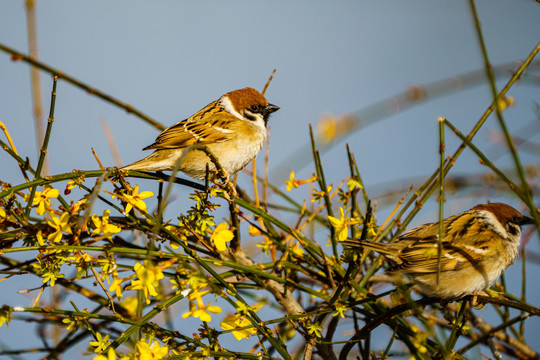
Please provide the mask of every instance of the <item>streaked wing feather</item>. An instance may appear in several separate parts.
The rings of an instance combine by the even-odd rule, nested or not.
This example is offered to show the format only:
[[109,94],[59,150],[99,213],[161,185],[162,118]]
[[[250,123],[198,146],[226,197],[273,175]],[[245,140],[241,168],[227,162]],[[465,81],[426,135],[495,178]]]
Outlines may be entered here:
[[[458,222],[464,220],[457,216],[446,219],[445,226],[448,230],[443,239],[443,253],[441,259],[441,272],[448,271],[454,271],[469,266],[475,266],[477,257],[485,250],[483,244],[487,243],[496,235],[487,229],[483,228],[481,224],[476,221],[468,224],[456,224]],[[414,241],[409,245],[400,250],[398,257],[403,263],[399,265],[399,269],[406,273],[433,273],[437,272],[438,264],[438,255],[436,245],[438,241],[438,223],[429,224],[430,229],[424,228],[422,231],[406,233],[400,240]],[[465,225],[470,230],[466,233],[461,231]],[[467,234],[474,234],[474,239],[468,238]],[[414,235],[424,235],[415,239]]]
[[[403,262],[399,267],[404,273],[433,273],[437,272],[438,260],[437,248],[433,246],[413,246],[404,249],[400,252],[399,257]],[[441,259],[441,272],[456,270],[464,267],[470,264],[462,254],[454,249],[450,249],[443,245],[444,250]]]
[[237,118],[232,115],[223,111],[215,102],[208,105],[186,120],[181,121],[166,129],[158,136],[153,144],[145,148],[145,150],[152,149],[163,149],[184,148],[196,144],[208,145],[208,144],[226,141],[232,132],[228,128],[227,123]]

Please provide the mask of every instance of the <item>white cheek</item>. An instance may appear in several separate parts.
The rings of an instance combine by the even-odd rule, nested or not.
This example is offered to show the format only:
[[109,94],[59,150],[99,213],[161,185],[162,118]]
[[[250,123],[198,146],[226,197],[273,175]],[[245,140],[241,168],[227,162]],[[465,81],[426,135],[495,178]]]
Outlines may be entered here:
[[[479,213],[483,218],[484,222],[489,228],[500,236],[504,239],[508,238],[509,237],[513,237],[507,231],[501,224],[498,220],[490,211],[480,210]],[[520,237],[518,234],[518,238]]]
[[259,128],[259,129],[264,131],[265,134],[266,132],[266,128],[264,120],[262,114],[257,113],[255,114],[251,114],[256,117],[256,120],[254,121],[250,121],[250,123],[254,125]]
[[226,111],[238,118],[238,119],[245,120],[245,118],[239,113],[235,110],[230,100],[227,96],[223,96],[220,100],[220,103]]

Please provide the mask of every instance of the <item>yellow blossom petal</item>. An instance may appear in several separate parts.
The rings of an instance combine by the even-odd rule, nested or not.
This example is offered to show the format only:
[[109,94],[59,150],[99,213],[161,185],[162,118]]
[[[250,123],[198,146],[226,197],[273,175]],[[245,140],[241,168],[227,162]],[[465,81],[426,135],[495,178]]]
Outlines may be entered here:
[[130,194],[123,194],[122,199],[127,202],[124,213],[127,215],[133,209],[131,208],[136,208],[142,215],[146,214],[147,210],[147,204],[142,200],[150,197],[154,194],[150,191],[144,191],[139,194],[139,186],[136,184]]
[[44,240],[43,239],[42,232],[40,229],[36,235],[36,238],[40,246],[44,246],[45,244]]
[[95,228],[90,235],[94,236],[103,233],[103,235],[109,238],[111,234],[114,234],[120,232],[121,228],[113,224],[109,223],[110,210],[104,210],[101,220],[95,213],[91,218]]
[[[225,321],[221,322],[220,325],[224,330],[229,330],[243,328],[251,325],[251,322],[245,318],[237,315],[237,316],[228,317]],[[256,329],[253,327],[240,330],[233,330],[232,333],[233,335],[238,341],[242,339],[248,339],[250,335],[256,333]]]
[[350,223],[350,221],[347,216],[342,207],[340,207],[340,219],[336,219],[338,218],[332,216],[328,216],[328,219],[330,223],[334,228],[337,234],[338,240],[341,241],[346,240],[348,236],[348,226]]
[[294,171],[291,171],[290,175],[289,180],[285,181],[286,186],[287,184],[286,191],[288,192],[293,188],[298,188],[299,185],[297,180],[295,179],[295,175]]
[[216,227],[210,239],[216,247],[218,251],[225,251],[227,247],[226,243],[231,241],[234,237],[234,233],[226,228],[228,227],[227,223],[223,222]]
[[126,288],[126,290],[142,290],[146,300],[146,304],[150,304],[150,296],[154,296],[154,297],[158,295],[155,289],[159,284],[159,280],[161,280],[164,276],[160,267],[153,264],[151,261],[145,260],[144,265],[140,263],[135,263],[134,270],[137,275],[137,280],[131,280],[131,285]]

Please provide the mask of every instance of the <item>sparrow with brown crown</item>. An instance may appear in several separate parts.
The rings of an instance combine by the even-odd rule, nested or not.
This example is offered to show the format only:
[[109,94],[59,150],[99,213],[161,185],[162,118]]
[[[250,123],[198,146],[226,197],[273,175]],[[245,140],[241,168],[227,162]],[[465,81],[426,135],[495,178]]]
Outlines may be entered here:
[[485,295],[485,291],[498,279],[504,270],[517,259],[521,237],[521,226],[532,223],[531,219],[521,214],[511,206],[501,203],[491,203],[478,205],[469,210],[447,218],[443,220],[443,236],[439,280],[437,285],[439,222],[422,225],[400,236],[396,242],[384,244],[360,240],[344,240],[345,244],[354,248],[362,248],[377,251],[396,265],[387,270],[390,274],[395,273],[407,274],[414,280],[425,295],[447,300],[456,300],[468,295]]
[[265,97],[255,89],[249,87],[229,92],[223,95],[217,100],[209,104],[190,117],[164,130],[153,143],[142,150],[156,150],[144,158],[122,168],[124,170],[155,171],[173,170],[178,160],[182,158],[178,169],[191,177],[201,181],[205,178],[207,163],[211,172],[215,174],[215,166],[204,152],[200,150],[188,148],[192,145],[205,145],[217,158],[219,163],[227,173],[232,175],[244,168],[249,162],[255,158],[263,146],[266,138],[266,127],[270,114],[277,111],[279,107],[268,103]]

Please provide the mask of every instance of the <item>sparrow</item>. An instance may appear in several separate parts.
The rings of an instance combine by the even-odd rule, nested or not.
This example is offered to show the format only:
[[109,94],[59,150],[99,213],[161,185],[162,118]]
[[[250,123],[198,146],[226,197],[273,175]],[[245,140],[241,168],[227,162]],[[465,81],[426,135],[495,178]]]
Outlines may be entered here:
[[190,117],[171,126],[158,135],[154,143],[142,150],[156,150],[144,158],[122,168],[123,170],[156,171],[173,170],[177,161],[182,158],[178,169],[191,177],[202,181],[206,176],[206,169],[207,163],[211,172],[215,175],[215,166],[204,152],[189,147],[196,144],[205,145],[214,154],[225,171],[229,174],[233,174],[244,168],[250,161],[256,157],[264,144],[266,137],[266,127],[270,114],[280,109],[278,106],[269,103],[261,93],[251,87],[247,87],[226,93],[197,112]]
[[373,250],[383,255],[394,264],[386,271],[391,274],[399,273],[406,274],[414,280],[425,295],[446,300],[456,300],[468,295],[485,295],[485,291],[498,279],[504,270],[516,260],[521,237],[521,226],[534,222],[530,218],[521,214],[511,206],[501,203],[479,204],[464,212],[443,219],[442,246],[439,280],[437,285],[438,258],[439,222],[424,224],[400,236],[395,242],[386,244],[354,239],[344,240],[345,244],[353,248],[361,248]]

